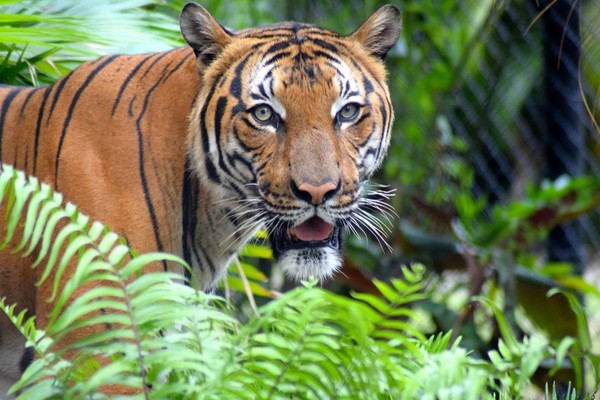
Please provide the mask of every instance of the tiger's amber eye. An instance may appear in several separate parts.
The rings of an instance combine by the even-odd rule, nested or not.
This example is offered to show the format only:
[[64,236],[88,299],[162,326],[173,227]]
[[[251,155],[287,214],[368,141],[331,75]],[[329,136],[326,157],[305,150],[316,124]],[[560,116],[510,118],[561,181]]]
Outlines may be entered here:
[[345,121],[349,121],[353,119],[357,116],[359,109],[359,108],[358,104],[354,103],[350,103],[350,104],[345,105],[338,113],[340,121],[344,122]]
[[260,122],[264,123],[268,122],[272,119],[273,115],[273,111],[269,106],[265,105],[261,105],[261,106],[256,107],[253,112],[254,117]]

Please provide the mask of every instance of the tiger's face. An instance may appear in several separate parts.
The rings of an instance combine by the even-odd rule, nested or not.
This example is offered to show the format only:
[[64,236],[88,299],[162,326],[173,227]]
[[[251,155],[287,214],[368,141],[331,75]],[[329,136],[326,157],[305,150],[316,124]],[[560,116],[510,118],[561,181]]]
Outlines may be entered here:
[[345,36],[312,25],[285,23],[233,33],[226,31],[200,6],[189,4],[182,13],[182,32],[198,57],[197,65],[202,81],[202,88],[191,118],[189,153],[203,184],[208,184],[221,200],[232,203],[227,214],[241,237],[247,236],[261,226],[266,227],[276,259],[287,274],[297,279],[313,276],[320,279],[331,275],[341,264],[342,231],[347,228],[353,231],[369,224],[369,217],[360,206],[364,202],[363,185],[380,164],[388,148],[393,117],[382,60],[400,33],[400,12],[393,6],[384,6],[351,35]]

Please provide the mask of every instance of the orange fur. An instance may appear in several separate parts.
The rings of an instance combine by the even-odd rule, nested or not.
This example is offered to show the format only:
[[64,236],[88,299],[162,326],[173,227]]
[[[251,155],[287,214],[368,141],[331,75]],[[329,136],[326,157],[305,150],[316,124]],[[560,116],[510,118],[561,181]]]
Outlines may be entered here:
[[[399,11],[394,7],[383,7],[351,35],[345,36],[309,25],[289,23],[231,33],[225,30],[199,5],[187,5],[182,13],[182,31],[190,47],[150,55],[110,56],[87,62],[53,85],[42,88],[0,87],[0,159],[50,184],[87,214],[125,237],[137,252],[164,251],[182,256],[196,269],[201,287],[211,288],[224,272],[234,254],[262,223],[267,225],[274,238],[304,229],[302,236],[320,235],[353,223],[351,218],[360,205],[361,185],[380,164],[387,150],[393,117],[382,59],[395,42],[400,32]],[[53,304],[46,303],[51,291],[48,284],[32,289],[39,273],[28,268],[31,260],[0,252],[0,295],[35,312],[42,327]],[[313,259],[297,265],[282,258],[292,276],[329,276],[337,267],[335,257],[319,251],[337,240],[330,237],[311,241],[298,260]],[[265,123],[256,118],[256,108],[262,105],[272,118]],[[10,329],[6,319],[0,315],[0,332]],[[167,264],[153,266],[148,270],[166,268],[182,268]],[[283,249],[283,256],[297,253]]]

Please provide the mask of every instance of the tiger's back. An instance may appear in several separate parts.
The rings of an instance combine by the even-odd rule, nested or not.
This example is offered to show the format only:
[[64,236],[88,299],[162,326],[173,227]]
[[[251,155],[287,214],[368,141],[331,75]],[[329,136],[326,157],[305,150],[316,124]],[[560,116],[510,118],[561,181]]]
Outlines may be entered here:
[[[0,157],[2,161],[35,176],[50,184],[92,217],[102,221],[141,247],[140,251],[159,249],[178,252],[167,239],[168,234],[161,235],[161,229],[168,229],[170,220],[181,204],[167,204],[178,195],[174,192],[183,182],[182,175],[185,162],[185,143],[188,125],[187,118],[200,84],[194,69],[193,53],[188,49],[182,48],[164,53],[135,56],[110,56],[86,63],[53,85],[41,88],[27,88],[7,87],[0,88]],[[157,228],[148,235],[148,224],[156,224]],[[141,210],[133,215],[122,211],[137,208]]]
[[[180,235],[181,197],[185,160],[185,143],[188,125],[187,115],[198,92],[199,81],[195,72],[193,52],[186,47],[169,52],[136,56],[109,56],[84,64],[51,86],[38,88],[0,87],[0,160],[37,177],[64,194],[67,200],[78,205],[81,211],[102,222],[121,234],[140,252],[161,251],[180,254]],[[7,297],[9,304],[17,303],[20,309],[36,310],[36,302],[49,297],[49,287],[43,285],[35,291],[34,283],[39,278],[30,266],[35,256],[23,258],[4,250],[0,255],[0,297]],[[4,315],[0,316],[0,393],[4,393],[31,356],[23,353],[24,340]],[[46,315],[38,313],[38,322],[43,326]]]
[[[262,226],[267,230],[275,256],[288,275],[295,278],[331,276],[341,264],[342,230],[368,229],[381,236],[367,216],[364,206],[378,207],[379,202],[370,201],[363,185],[382,161],[389,144],[393,115],[382,61],[400,34],[400,13],[395,6],[382,7],[352,34],[345,36],[307,24],[285,23],[233,32],[224,29],[203,7],[188,3],[181,14],[182,33],[190,47],[155,54],[132,56],[108,56],[84,64],[56,83],[45,88],[0,87],[0,159],[48,183],[87,214],[124,236],[136,251],[166,251],[183,257],[193,268],[201,288],[213,288],[240,247]],[[45,302],[49,295],[48,284],[34,290],[35,275],[28,266],[31,261],[1,252],[0,257],[0,295],[35,312],[42,327],[52,305]],[[8,372],[0,369],[0,379],[13,373],[24,356],[12,343],[17,335],[5,318],[0,315],[0,357],[12,357]],[[182,268],[167,264],[152,266],[157,269]]]

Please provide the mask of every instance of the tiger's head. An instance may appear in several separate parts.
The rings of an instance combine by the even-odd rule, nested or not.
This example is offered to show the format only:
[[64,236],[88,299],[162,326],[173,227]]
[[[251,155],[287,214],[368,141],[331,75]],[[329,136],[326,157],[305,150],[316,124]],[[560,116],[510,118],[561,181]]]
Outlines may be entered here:
[[263,225],[267,230],[275,257],[288,276],[298,279],[328,277],[340,267],[342,232],[345,227],[355,232],[363,224],[369,224],[369,216],[360,208],[364,194],[364,184],[381,163],[388,148],[393,117],[383,60],[398,38],[401,30],[400,11],[393,5],[383,6],[355,31],[346,36],[311,25],[289,22],[232,32],[223,27],[201,6],[189,2],[181,13],[181,32],[197,56],[196,66],[201,78],[201,90],[191,117],[188,145],[189,157],[203,185],[208,185],[218,198],[230,204],[227,216],[236,227],[235,236],[246,238]]

